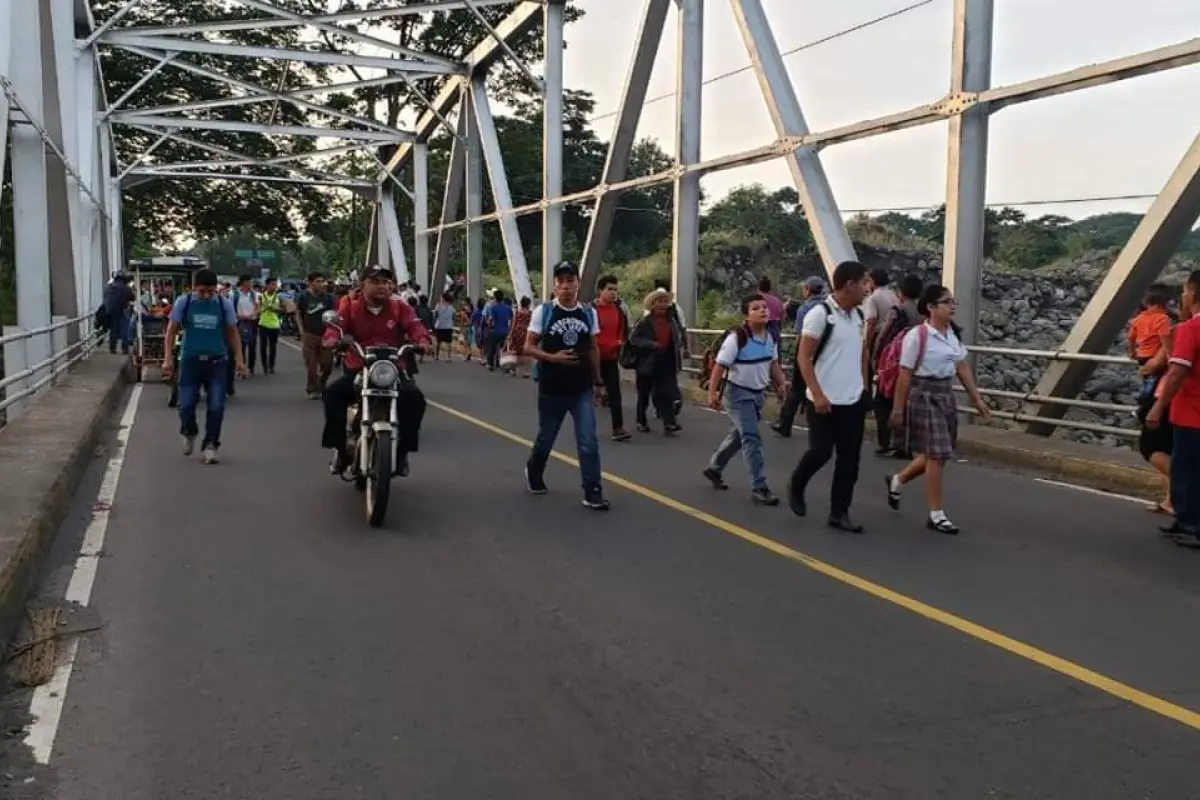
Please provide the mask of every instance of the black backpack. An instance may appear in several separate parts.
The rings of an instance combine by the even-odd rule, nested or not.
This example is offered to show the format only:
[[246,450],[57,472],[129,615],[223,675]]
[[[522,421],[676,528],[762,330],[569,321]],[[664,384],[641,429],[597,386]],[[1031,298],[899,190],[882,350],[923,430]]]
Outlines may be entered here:
[[[826,323],[813,356],[814,370],[816,365],[831,339],[836,319],[836,315],[825,300],[819,306],[825,310],[826,318]],[[801,400],[801,411],[808,403],[806,394],[807,387],[799,368],[799,338],[794,357],[795,381],[796,389]],[[865,316],[860,306],[853,310],[860,324],[865,325]]]

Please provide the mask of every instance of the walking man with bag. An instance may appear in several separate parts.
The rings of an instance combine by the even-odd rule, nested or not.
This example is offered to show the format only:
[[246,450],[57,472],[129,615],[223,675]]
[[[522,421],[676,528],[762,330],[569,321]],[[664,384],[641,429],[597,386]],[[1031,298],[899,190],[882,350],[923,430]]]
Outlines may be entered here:
[[307,289],[296,301],[296,324],[302,338],[302,351],[306,369],[306,393],[310,399],[320,399],[332,371],[332,352],[321,345],[325,327],[322,316],[326,311],[335,310],[335,301],[327,290],[324,276],[318,272],[310,272],[307,278]]

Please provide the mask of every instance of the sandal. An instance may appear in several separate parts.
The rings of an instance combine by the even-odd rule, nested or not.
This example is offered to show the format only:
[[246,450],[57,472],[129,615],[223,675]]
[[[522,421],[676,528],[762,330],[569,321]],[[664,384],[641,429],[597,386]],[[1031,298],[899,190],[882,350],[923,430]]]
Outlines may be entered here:
[[927,528],[946,535],[957,535],[961,529],[944,516],[941,520],[935,522],[932,518],[927,518]]
[[889,475],[884,477],[887,490],[887,500],[889,507],[893,510],[899,510],[902,494],[892,490],[892,482],[895,476]]

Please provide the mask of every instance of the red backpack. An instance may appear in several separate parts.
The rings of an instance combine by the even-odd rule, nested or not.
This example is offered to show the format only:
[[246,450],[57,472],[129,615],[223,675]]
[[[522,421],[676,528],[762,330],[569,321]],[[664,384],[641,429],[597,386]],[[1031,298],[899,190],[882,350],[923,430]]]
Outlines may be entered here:
[[904,341],[908,333],[913,327],[917,327],[919,339],[919,348],[917,360],[913,367],[914,373],[923,360],[928,338],[928,330],[922,323],[916,326],[909,326],[895,334],[880,353],[876,367],[877,385],[881,396],[889,399],[893,398],[900,369],[900,357]]

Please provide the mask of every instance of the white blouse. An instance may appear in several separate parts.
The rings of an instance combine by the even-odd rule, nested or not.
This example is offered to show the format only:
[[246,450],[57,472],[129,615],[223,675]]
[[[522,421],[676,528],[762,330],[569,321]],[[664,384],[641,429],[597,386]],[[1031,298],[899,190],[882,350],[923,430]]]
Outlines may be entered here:
[[[950,328],[944,335],[926,322],[907,331],[901,350],[899,362],[901,367],[912,370],[920,356],[920,363],[914,371],[916,377],[940,379],[952,378],[955,374],[958,364],[965,360],[968,354],[965,347]],[[925,330],[925,352],[921,358],[921,329]]]

